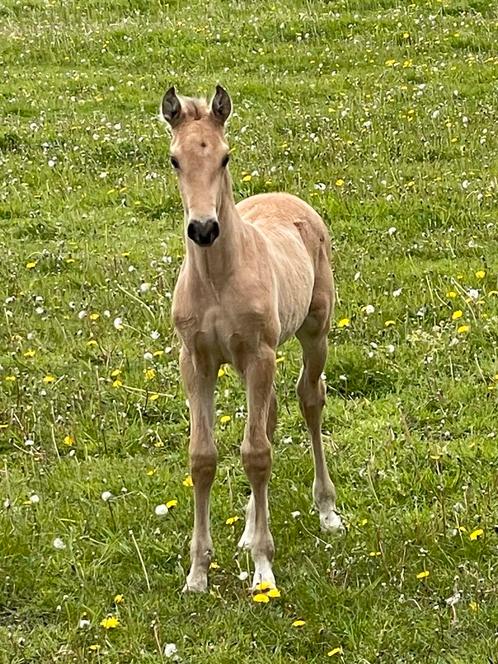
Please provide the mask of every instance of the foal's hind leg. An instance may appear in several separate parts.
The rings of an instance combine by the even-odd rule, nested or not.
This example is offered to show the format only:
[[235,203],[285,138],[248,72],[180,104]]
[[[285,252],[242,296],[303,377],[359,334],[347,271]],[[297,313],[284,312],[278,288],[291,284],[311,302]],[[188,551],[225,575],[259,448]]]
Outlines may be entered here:
[[332,532],[343,531],[342,521],[336,511],[336,497],[335,488],[330,478],[324,454],[321,433],[321,426],[322,410],[325,403],[325,385],[321,377],[327,354],[327,339],[329,307],[311,309],[307,319],[297,334],[303,350],[303,365],[297,386],[300,408],[305,420],[310,434],[313,452],[314,468],[313,497],[320,514],[320,523],[323,530]]
[[[246,509],[245,527],[242,535],[238,543],[238,548],[245,549],[250,549],[254,535],[255,521],[254,497],[252,492],[251,492]],[[272,390],[266,428],[267,436],[270,442],[272,442],[277,420],[277,402],[275,390],[273,387]]]

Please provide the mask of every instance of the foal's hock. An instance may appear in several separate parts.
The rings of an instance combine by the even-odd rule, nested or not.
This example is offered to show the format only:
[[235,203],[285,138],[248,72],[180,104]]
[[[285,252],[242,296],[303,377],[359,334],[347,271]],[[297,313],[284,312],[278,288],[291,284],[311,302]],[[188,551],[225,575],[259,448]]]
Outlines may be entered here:
[[276,398],[273,384],[276,365],[276,348],[294,334],[302,344],[303,365],[297,385],[300,406],[311,437],[315,470],[313,493],[323,530],[336,531],[343,528],[335,506],[335,489],[328,472],[321,440],[321,415],[325,399],[325,385],[320,377],[326,361],[328,324],[334,303],[333,279],[330,264],[330,244],[326,226],[317,212],[301,199],[285,193],[255,195],[235,205],[228,168],[229,150],[223,131],[232,106],[228,93],[219,85],[211,102],[178,96],[171,87],[162,98],[161,114],[171,127],[171,162],[177,175],[184,209],[186,254],[175,289],[172,308],[175,327],[182,342],[180,368],[190,407],[190,458],[195,497],[194,527],[191,548],[191,566],[184,590],[203,591],[207,589],[207,574],[213,551],[209,522],[209,498],[218,456],[213,437],[214,390],[220,364],[232,363],[242,378],[247,392],[248,416],[241,448],[242,462],[252,489],[247,508],[246,525],[238,546],[250,549],[255,567],[253,586],[263,582],[275,585],[272,565],[274,546],[269,526],[268,485],[271,472],[271,442],[276,422]]

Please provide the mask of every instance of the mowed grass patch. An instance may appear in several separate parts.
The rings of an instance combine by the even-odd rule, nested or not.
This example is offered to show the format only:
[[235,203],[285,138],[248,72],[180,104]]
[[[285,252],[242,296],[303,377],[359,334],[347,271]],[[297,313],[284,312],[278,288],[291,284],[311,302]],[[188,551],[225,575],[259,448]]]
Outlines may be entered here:
[[[8,2],[0,8],[2,84],[0,143],[0,454],[0,660],[10,664],[50,662],[149,663],[174,659],[185,662],[484,662],[496,660],[498,511],[496,450],[498,294],[497,223],[497,12],[493,2],[293,2]],[[171,296],[183,255],[183,211],[169,163],[167,130],[156,119],[161,94],[173,83],[182,94],[210,94],[219,81],[229,90],[235,106],[229,129],[236,199],[263,191],[288,190],[315,205],[331,230],[338,297],[325,372],[329,395],[323,422],[326,449],[348,533],[341,539],[323,537],[311,505],[312,463],[294,389],[300,366],[299,344],[292,342],[280,350],[277,377],[279,412],[271,490],[272,527],[277,547],[275,570],[281,597],[260,605],[250,599],[247,554],[235,555],[249,487],[238,460],[246,409],[244,391],[229,367],[218,381],[216,434],[220,456],[211,509],[216,556],[206,596],[183,596],[193,509],[188,476],[188,413],[178,371],[178,345],[170,321]]]

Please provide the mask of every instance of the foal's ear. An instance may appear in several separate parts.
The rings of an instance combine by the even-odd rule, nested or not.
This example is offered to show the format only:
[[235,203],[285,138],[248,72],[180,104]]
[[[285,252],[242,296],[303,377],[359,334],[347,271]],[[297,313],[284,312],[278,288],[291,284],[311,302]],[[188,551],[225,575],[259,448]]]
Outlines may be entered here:
[[181,119],[181,104],[174,87],[170,87],[166,92],[162,100],[161,107],[161,112],[164,119],[170,124],[172,128],[176,127],[179,123]]
[[230,97],[226,91],[221,86],[217,85],[215,94],[211,101],[211,115],[217,123],[224,125],[230,114],[232,109],[232,105]]

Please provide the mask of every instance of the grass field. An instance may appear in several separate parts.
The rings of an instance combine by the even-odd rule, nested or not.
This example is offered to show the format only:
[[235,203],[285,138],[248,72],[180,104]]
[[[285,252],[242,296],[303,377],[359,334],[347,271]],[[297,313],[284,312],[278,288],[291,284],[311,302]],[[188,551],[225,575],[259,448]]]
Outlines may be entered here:
[[[498,56],[498,8],[489,0],[286,2],[98,0],[57,2],[4,0],[0,5],[0,64],[2,68],[0,154],[0,661],[7,664],[205,662],[489,663],[498,661],[498,466],[497,443],[498,369]],[[323,538],[311,506],[312,463],[294,392],[300,361],[296,342],[283,347],[278,367],[279,414],[271,489],[272,526],[277,548],[275,571],[281,596],[261,605],[250,599],[247,555],[234,556],[248,490],[238,451],[244,425],[245,395],[230,368],[218,381],[217,436],[220,458],[211,516],[216,555],[206,596],[182,596],[192,518],[192,491],[187,478],[188,413],[179,380],[177,343],[170,322],[171,295],[183,254],[182,209],[168,158],[168,133],[156,119],[160,97],[171,83],[185,94],[210,94],[218,81],[229,90],[236,108],[230,123],[231,167],[237,199],[262,191],[287,190],[307,200],[324,216],[332,234],[338,296],[326,373],[329,395],[324,418],[328,455],[347,532],[340,540]],[[178,504],[160,517],[154,508],[172,500]]]

